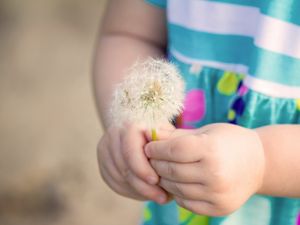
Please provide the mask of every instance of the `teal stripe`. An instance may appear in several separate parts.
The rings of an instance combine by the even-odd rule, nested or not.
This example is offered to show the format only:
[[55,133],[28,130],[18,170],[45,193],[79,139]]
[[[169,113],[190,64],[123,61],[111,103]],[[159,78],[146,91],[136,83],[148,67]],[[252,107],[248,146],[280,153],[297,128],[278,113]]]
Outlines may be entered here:
[[300,25],[300,1],[298,0],[271,0],[273,1],[267,0],[214,0],[209,0],[212,2],[219,2],[223,3],[234,4],[244,6],[249,6],[259,8],[262,14],[288,22],[298,25]]
[[300,1],[298,0],[271,0],[273,1],[267,0],[269,1],[266,0],[262,1],[262,3],[261,12],[266,15],[288,22],[295,24],[300,26]]
[[291,86],[300,86],[300,60],[287,56],[279,54],[266,50],[254,46],[253,51],[253,55],[250,60],[249,69],[249,73],[255,75],[256,77],[264,79],[270,81],[274,81],[283,84]]
[[298,59],[281,54],[273,52],[254,46],[253,42],[253,38],[235,35],[224,35],[201,32],[190,30],[174,24],[169,24],[169,47],[172,48],[189,57],[201,60],[208,60],[226,63],[237,64],[242,64],[249,67],[249,74],[262,79],[279,83],[291,86],[300,86],[300,59]]
[[167,5],[166,1],[168,0],[143,0],[146,2],[161,8],[166,8],[166,3]]
[[[247,54],[240,54],[243,52],[246,53],[250,51],[252,46],[251,47],[252,39],[249,37],[244,37],[232,35],[219,35],[203,32],[198,32],[188,29],[182,27],[174,24],[168,24],[170,39],[170,45],[185,55],[189,56],[193,58],[210,60],[219,61],[227,63],[247,64],[249,63],[248,59]],[[237,47],[233,49],[232,42]],[[243,46],[242,52],[240,46]]]

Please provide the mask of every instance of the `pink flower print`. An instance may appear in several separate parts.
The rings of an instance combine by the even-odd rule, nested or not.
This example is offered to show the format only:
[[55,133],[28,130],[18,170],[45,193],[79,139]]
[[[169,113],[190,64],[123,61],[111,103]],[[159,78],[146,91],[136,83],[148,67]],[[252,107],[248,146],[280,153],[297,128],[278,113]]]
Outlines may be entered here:
[[199,89],[193,89],[187,93],[184,102],[184,110],[182,114],[182,128],[193,128],[193,124],[198,121],[202,120],[205,114],[206,108],[205,94],[203,90]]
[[238,95],[240,96],[244,96],[248,91],[248,87],[247,87],[243,84],[242,84],[238,91]]

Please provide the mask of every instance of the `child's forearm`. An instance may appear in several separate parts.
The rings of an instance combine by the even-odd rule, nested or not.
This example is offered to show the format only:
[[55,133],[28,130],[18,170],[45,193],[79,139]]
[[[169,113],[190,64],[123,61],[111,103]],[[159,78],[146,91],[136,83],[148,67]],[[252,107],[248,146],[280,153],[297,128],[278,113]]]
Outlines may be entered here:
[[106,15],[105,15],[97,48],[94,62],[93,81],[97,108],[103,123],[106,128],[109,124],[107,117],[108,109],[111,99],[112,92],[115,85],[123,78],[126,71],[137,59],[141,60],[147,57],[154,57],[163,56],[165,44],[164,16],[163,10],[157,9],[139,0],[110,0]]
[[258,193],[276,196],[295,197],[300,197],[300,125],[273,125],[256,129],[257,132],[263,144],[265,155],[265,173],[263,183]]
[[101,38],[95,63],[94,80],[94,89],[96,100],[96,104],[102,120],[104,127],[108,126],[109,122],[107,120],[107,111],[111,99],[111,95],[115,84],[119,83],[127,69],[138,59],[141,60],[146,57],[153,56],[153,57],[162,55],[162,52],[150,45],[142,41],[130,38],[125,36],[119,35],[105,35]]

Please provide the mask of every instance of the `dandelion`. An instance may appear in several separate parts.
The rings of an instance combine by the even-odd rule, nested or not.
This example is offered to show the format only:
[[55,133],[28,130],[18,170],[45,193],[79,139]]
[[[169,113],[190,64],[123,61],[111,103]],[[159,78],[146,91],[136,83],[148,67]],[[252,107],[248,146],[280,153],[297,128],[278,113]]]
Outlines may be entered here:
[[126,121],[145,124],[147,128],[152,129],[152,139],[156,139],[156,128],[161,124],[169,122],[182,111],[184,95],[184,85],[179,73],[174,65],[163,60],[150,58],[144,62],[135,64],[129,71],[123,82],[117,85],[113,98],[111,109],[111,113],[112,119],[115,125],[120,125]]

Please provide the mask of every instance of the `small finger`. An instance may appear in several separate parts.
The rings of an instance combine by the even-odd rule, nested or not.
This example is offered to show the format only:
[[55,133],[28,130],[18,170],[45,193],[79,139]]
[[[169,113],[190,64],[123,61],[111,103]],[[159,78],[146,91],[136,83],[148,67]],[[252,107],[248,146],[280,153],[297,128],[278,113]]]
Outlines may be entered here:
[[157,184],[159,180],[158,176],[151,166],[143,150],[146,143],[146,139],[144,135],[142,130],[133,125],[127,125],[125,129],[121,139],[122,153],[123,159],[124,161],[130,169],[136,176],[150,184]]
[[189,163],[178,163],[166,161],[156,160],[151,160],[150,162],[152,166],[155,170],[156,172],[159,176],[168,180],[177,182],[182,183],[199,183],[204,184],[206,177],[205,169],[201,166],[201,162]]
[[132,187],[127,184],[123,183],[121,184],[113,179],[112,180],[112,176],[109,171],[103,168],[101,168],[101,173],[102,177],[109,187],[115,192],[120,195],[138,200],[143,200],[143,201],[147,200],[146,198],[141,195],[138,194]]
[[125,162],[121,153],[120,146],[120,137],[117,137],[116,140],[112,141],[111,140],[111,145],[108,150],[109,153],[111,158],[112,158],[112,163],[114,164],[118,171],[118,173],[123,175],[128,168],[127,163]]
[[168,199],[166,192],[163,189],[156,185],[151,185],[145,182],[137,177],[129,171],[127,176],[127,180],[131,187],[132,186],[134,188],[137,193],[145,197],[146,199],[155,201],[160,204],[166,203]]
[[161,160],[180,163],[186,163],[195,162],[201,160],[203,156],[203,152],[201,144],[201,139],[194,135],[186,135],[172,139],[160,141],[156,141],[148,143],[145,148],[146,155],[151,159]]
[[160,182],[160,186],[162,187],[168,192],[174,195],[175,196],[191,200],[209,201],[209,197],[206,191],[205,190],[205,186],[204,186],[200,184],[192,184],[180,183],[169,181],[165,179],[161,179]]
[[97,153],[99,168],[105,169],[105,170],[109,171],[111,177],[117,181],[118,182],[124,182],[124,180],[121,172],[125,170],[126,166],[126,165],[121,159],[120,154],[114,154],[117,152],[115,148],[114,144],[119,145],[116,143],[111,143],[108,139],[104,139],[98,146],[98,150]]
[[99,167],[100,173],[103,179],[108,185],[111,189],[112,189],[117,193],[124,196],[130,197],[134,197],[135,199],[142,200],[146,200],[133,189],[123,177],[120,173],[115,164],[110,156],[109,152],[105,151],[102,152],[102,157],[104,157],[104,161],[102,158],[102,163],[100,163],[100,158],[99,161]]

